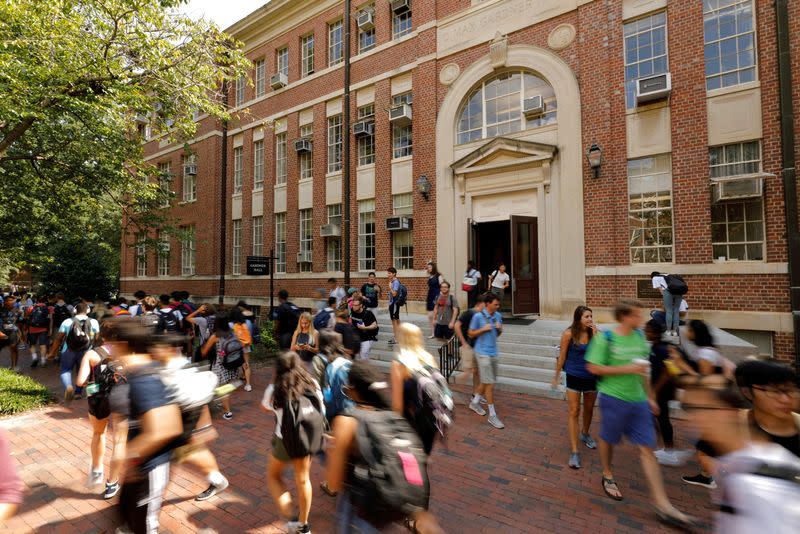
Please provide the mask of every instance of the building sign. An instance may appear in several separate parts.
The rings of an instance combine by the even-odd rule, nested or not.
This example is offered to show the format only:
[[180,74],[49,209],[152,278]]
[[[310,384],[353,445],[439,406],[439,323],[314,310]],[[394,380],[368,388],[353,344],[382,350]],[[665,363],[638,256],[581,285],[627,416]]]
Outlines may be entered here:
[[656,299],[661,300],[662,296],[661,292],[656,288],[652,288],[652,279],[648,278],[646,279],[642,279],[636,280],[637,290],[637,299]]
[[270,273],[270,258],[266,256],[247,256],[247,275],[252,276],[268,276]]

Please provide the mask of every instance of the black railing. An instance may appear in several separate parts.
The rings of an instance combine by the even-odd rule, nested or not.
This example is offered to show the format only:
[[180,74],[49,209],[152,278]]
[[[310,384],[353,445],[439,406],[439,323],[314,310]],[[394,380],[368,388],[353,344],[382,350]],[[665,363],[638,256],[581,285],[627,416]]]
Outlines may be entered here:
[[440,371],[448,382],[453,372],[458,368],[460,361],[460,344],[457,336],[452,336],[449,340],[438,349]]

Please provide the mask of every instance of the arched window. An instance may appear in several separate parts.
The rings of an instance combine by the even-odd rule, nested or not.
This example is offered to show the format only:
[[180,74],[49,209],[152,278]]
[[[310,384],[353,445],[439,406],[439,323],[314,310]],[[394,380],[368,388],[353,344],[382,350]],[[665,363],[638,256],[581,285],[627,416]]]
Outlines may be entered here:
[[[458,144],[505,135],[511,133],[555,123],[557,106],[554,90],[544,79],[532,73],[523,71],[509,71],[492,77],[484,81],[469,95],[462,109],[458,126]],[[542,114],[526,117],[523,112],[525,99],[541,95],[544,110]]]

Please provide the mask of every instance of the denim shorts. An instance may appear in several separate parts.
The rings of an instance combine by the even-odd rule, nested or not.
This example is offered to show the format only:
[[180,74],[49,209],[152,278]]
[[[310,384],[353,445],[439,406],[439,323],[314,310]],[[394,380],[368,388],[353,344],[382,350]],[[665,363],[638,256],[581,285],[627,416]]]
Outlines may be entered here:
[[601,412],[601,426],[600,437],[609,444],[616,445],[620,442],[623,435],[627,437],[631,444],[655,448],[656,442],[656,437],[651,410],[648,401],[636,402],[625,401],[600,393],[599,398],[599,405]]

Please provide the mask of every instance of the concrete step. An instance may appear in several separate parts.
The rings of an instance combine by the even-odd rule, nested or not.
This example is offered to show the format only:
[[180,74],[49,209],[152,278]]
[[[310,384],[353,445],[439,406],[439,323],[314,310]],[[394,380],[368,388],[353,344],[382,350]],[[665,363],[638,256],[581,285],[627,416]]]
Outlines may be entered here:
[[[554,336],[542,335],[537,332],[525,332],[504,330],[497,342],[501,345],[519,345],[520,349],[531,345],[540,346],[557,347],[560,342],[560,336]],[[379,325],[378,338],[387,340],[392,337],[391,325]],[[436,340],[428,340],[427,337],[429,330],[423,329],[423,331],[426,335],[426,344],[433,344]]]
[[[549,354],[542,352],[531,354],[505,353],[502,346],[499,355],[501,364],[536,369],[546,370],[551,373],[555,368],[557,357],[557,352]],[[391,347],[378,345],[373,346],[371,353],[371,358],[391,361],[394,359],[395,353]],[[428,351],[436,358],[438,358],[438,353],[432,351]]]

